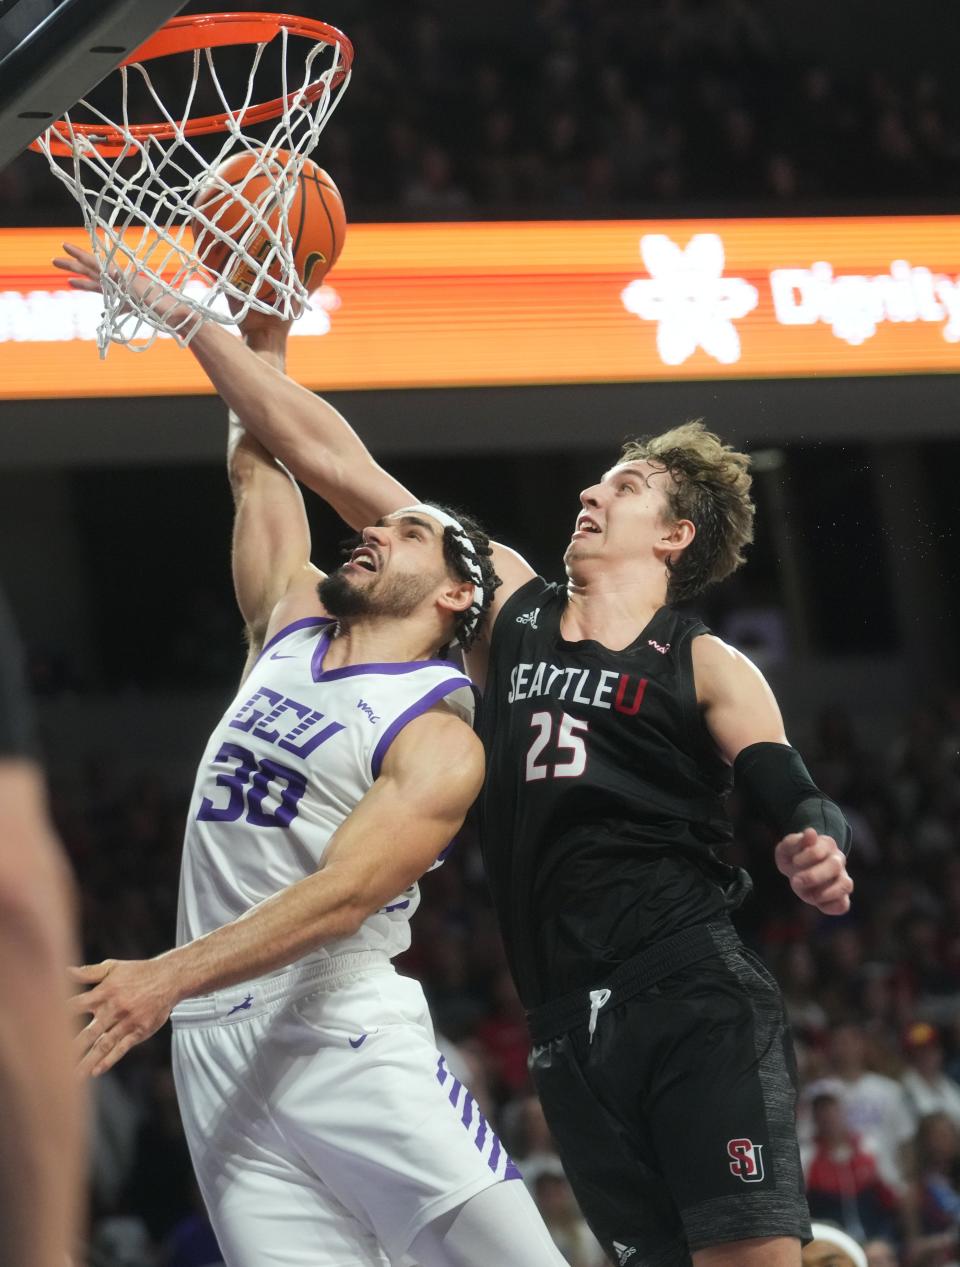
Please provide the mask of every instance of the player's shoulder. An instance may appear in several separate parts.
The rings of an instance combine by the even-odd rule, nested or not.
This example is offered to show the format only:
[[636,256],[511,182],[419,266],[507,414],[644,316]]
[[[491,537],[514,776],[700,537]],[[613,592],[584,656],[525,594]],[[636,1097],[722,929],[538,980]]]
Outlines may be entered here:
[[741,651],[715,634],[705,631],[694,635],[691,645],[691,652],[698,696],[701,700],[749,685],[765,685],[765,679],[755,664]]
[[439,701],[414,719],[400,732],[390,749],[392,766],[415,767],[424,771],[432,778],[441,780],[459,774],[473,775],[482,779],[484,760],[484,749],[481,741],[462,714]]
[[693,635],[691,647],[695,663],[702,664],[705,668],[714,667],[725,667],[746,659],[741,652],[718,636],[706,630]]
[[[494,616],[499,617],[505,610],[514,614],[524,611],[532,605],[540,610],[551,604],[565,605],[567,601],[567,590],[566,583],[550,581],[531,569],[521,584],[516,585],[500,604]],[[519,623],[523,624],[530,623],[522,618]],[[536,629],[535,623],[531,626]]]

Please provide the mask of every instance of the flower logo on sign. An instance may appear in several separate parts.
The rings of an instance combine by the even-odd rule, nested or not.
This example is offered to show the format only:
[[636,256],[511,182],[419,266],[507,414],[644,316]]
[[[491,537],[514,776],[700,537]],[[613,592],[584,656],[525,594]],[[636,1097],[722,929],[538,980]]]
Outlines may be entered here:
[[739,360],[741,353],[739,334],[733,322],[751,312],[758,303],[758,289],[742,278],[724,277],[725,254],[722,239],[715,233],[694,234],[684,250],[664,234],[647,234],[640,239],[640,252],[650,278],[631,281],[620,295],[626,309],[642,319],[657,322],[657,348],[663,362],[669,365],[683,364],[699,346],[721,364],[732,364]]

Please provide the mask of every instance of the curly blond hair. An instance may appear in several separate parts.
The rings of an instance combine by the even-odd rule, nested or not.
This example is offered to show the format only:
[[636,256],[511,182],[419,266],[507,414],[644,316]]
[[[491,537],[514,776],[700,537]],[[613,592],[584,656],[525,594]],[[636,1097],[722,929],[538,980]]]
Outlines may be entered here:
[[745,562],[744,548],[752,541],[755,507],[750,495],[751,479],[748,456],[723,443],[717,435],[707,430],[702,420],[692,421],[653,437],[642,437],[625,444],[619,462],[646,461],[670,474],[672,481],[666,492],[668,511],[671,520],[689,519],[696,528],[696,536],[675,560],[668,561],[669,578],[667,596],[669,602],[691,599],[712,584],[723,580]]

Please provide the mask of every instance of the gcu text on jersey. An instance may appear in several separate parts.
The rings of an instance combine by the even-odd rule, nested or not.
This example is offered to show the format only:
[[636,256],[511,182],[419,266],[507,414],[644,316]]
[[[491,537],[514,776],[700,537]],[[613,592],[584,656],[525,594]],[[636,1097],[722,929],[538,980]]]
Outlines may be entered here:
[[[355,665],[325,671],[324,662],[332,621],[320,617],[304,619],[281,631],[265,649],[210,739],[200,765],[189,814],[182,869],[178,942],[187,942],[239,917],[252,906],[317,870],[329,839],[375,781],[390,744],[408,722],[443,700],[468,721],[472,719],[473,689],[455,665],[441,661]],[[324,959],[357,949],[385,951],[390,958],[409,946],[409,922],[419,903],[419,888],[414,885],[366,920],[356,936],[326,946],[308,958]]]

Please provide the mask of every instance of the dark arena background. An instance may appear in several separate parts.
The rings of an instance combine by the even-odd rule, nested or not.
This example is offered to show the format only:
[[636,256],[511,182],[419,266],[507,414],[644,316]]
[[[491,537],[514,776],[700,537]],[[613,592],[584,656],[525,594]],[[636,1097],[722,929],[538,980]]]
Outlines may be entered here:
[[[756,891],[736,917],[740,932],[780,980],[791,1014],[803,1085],[800,1128],[811,1210],[867,1246],[870,1267],[947,1267],[960,1261],[960,957],[960,216],[960,20],[949,0],[806,0],[488,0],[482,5],[423,0],[326,0],[318,16],[345,29],[357,48],[354,76],[313,157],[337,180],[352,228],[303,336],[291,338],[290,374],[329,397],[399,480],[423,495],[470,510],[549,578],[558,580],[581,489],[613,463],[624,440],[696,418],[753,455],[758,527],[746,566],[697,606],[712,629],[754,659],[775,687],[791,740],[854,826],[851,913],[831,920],[798,902],[772,864],[772,834],[737,808],[733,859],[749,867]],[[172,944],[183,821],[197,759],[241,671],[245,652],[228,569],[232,506],[224,471],[225,413],[186,352],[168,345],[97,359],[89,306],[73,308],[47,261],[63,238],[84,241],[78,210],[37,153],[22,153],[0,171],[0,573],[25,644],[58,827],[82,892],[83,959],[150,957]],[[506,969],[474,839],[468,827],[443,868],[427,877],[403,971],[422,980],[445,1051],[501,1133],[571,1267],[606,1261],[579,1216],[527,1077],[525,1022]],[[219,1261],[193,1182],[173,1092],[167,1027],[94,1085],[89,1263],[94,1267],[199,1267]],[[308,494],[316,562],[335,562],[345,526]]]

